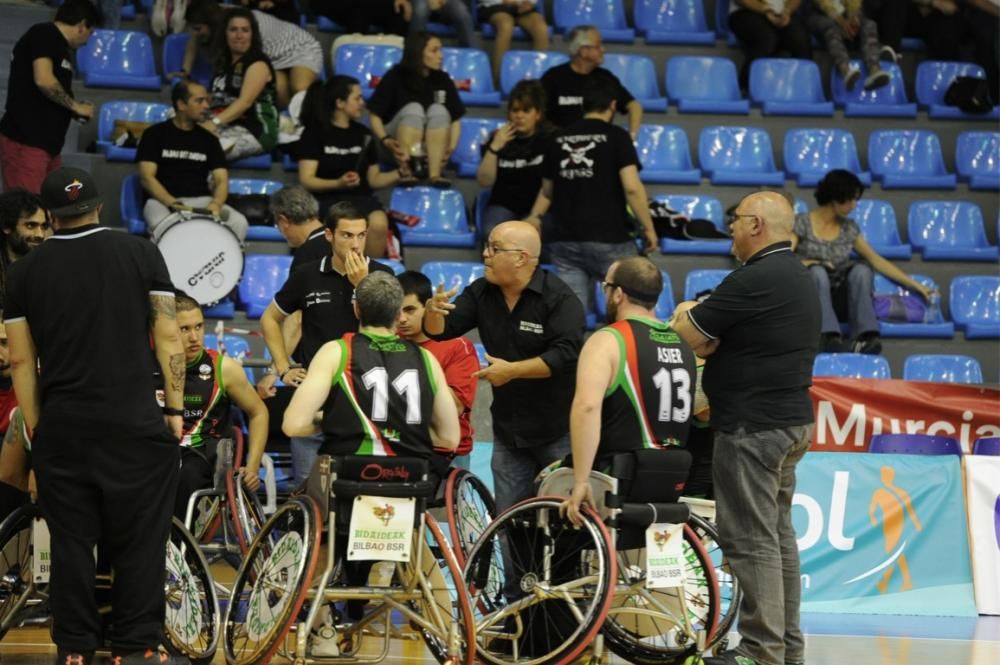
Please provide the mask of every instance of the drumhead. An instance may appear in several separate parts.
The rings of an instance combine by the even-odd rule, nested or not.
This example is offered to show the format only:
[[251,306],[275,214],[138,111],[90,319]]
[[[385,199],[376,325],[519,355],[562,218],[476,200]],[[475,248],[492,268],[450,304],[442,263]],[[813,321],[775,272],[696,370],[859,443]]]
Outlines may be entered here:
[[240,241],[233,231],[220,222],[207,216],[179,217],[168,222],[159,238],[158,247],[166,263],[173,285],[204,305],[214,304],[226,296],[236,287],[242,274],[244,258]]

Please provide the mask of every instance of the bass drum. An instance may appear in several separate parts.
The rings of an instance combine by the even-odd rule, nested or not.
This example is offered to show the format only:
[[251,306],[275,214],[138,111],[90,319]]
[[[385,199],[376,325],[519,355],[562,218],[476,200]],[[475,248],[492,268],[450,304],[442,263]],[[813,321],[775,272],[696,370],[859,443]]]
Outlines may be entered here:
[[194,214],[174,213],[163,224],[163,232],[159,234],[158,247],[165,261],[173,284],[202,305],[212,305],[223,299],[237,286],[243,270],[244,257],[241,243],[235,233],[221,222],[210,216]]

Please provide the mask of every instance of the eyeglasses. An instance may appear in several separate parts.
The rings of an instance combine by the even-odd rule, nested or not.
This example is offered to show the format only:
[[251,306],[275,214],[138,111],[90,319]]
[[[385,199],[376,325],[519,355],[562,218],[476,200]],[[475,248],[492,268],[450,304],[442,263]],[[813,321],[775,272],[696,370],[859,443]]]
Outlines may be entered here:
[[759,215],[753,214],[731,213],[726,221],[726,225],[727,229],[731,230],[735,223],[741,218],[753,218],[759,221],[762,219]]
[[620,286],[615,283],[606,281],[602,281],[602,289],[609,289],[620,288]]
[[518,248],[505,248],[497,246],[495,243],[488,243],[485,247],[485,251],[488,256],[493,256],[499,252],[524,252],[525,250]]

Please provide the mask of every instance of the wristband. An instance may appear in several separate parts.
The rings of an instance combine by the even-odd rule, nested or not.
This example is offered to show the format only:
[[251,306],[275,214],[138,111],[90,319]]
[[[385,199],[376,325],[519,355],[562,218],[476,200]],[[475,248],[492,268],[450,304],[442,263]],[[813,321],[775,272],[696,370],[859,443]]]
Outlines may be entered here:
[[392,136],[391,136],[387,134],[379,139],[380,141],[380,143],[385,143],[385,141],[392,139]]
[[494,149],[491,144],[487,144],[486,148],[488,152],[492,153],[496,155],[499,155],[499,151]]
[[162,409],[163,414],[167,416],[179,416],[183,417],[184,413],[183,409],[179,409],[165,406]]

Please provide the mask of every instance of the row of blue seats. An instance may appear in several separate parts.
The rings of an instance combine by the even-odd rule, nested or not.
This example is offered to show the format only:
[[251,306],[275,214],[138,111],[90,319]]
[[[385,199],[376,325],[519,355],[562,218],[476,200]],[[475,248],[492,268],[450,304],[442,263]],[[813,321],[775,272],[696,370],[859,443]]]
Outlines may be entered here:
[[[983,373],[979,361],[972,356],[955,354],[915,354],[907,357],[904,362],[903,380],[949,383],[983,384]],[[880,355],[874,355],[854,353],[819,353],[814,361],[813,376],[819,376],[864,379],[892,379],[889,363],[886,358]]]

